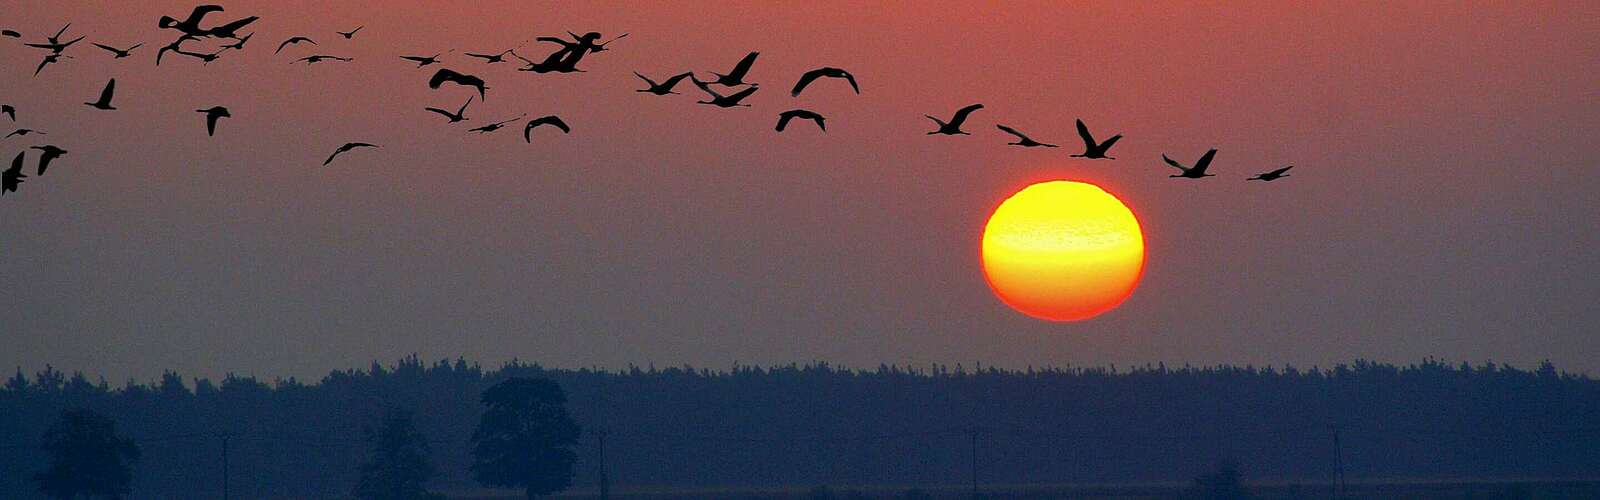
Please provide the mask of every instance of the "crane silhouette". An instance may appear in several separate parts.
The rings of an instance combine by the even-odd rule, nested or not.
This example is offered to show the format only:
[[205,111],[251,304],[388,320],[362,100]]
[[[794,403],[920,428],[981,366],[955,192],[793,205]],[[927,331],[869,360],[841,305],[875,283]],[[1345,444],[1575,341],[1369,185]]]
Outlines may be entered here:
[[794,109],[780,113],[780,118],[775,129],[778,132],[783,132],[790,121],[797,118],[800,119],[810,120],[816,123],[820,130],[826,133],[825,122],[825,118],[821,115],[812,111],[801,109]]
[[657,95],[679,94],[672,89],[685,78],[692,77],[693,72],[686,72],[674,75],[659,83],[644,75],[637,72],[632,73],[647,83],[648,88],[635,90],[635,92],[649,93]]
[[438,108],[430,107],[426,107],[425,110],[437,113],[446,117],[449,119],[449,123],[456,123],[467,119],[464,114],[465,109],[469,106],[473,99],[473,97],[469,96],[468,100],[454,113]]
[[1287,172],[1293,168],[1294,168],[1293,164],[1267,172],[1258,174],[1245,180],[1257,180],[1269,182],[1282,178],[1290,176]]
[[1199,179],[1205,177],[1214,176],[1214,174],[1208,174],[1207,169],[1210,165],[1217,151],[1213,148],[1203,155],[1200,159],[1196,161],[1193,167],[1186,167],[1178,162],[1173,160],[1163,153],[1162,158],[1164,162],[1180,170],[1179,174],[1170,175],[1169,177],[1176,178],[1186,178]]
[[220,106],[215,106],[210,108],[195,110],[206,115],[206,122],[208,137],[214,136],[215,130],[219,119],[225,117],[231,117],[230,111],[226,107]]
[[696,78],[691,77],[691,80],[701,89],[713,98],[708,101],[697,101],[698,104],[708,104],[724,108],[741,107],[750,107],[750,104],[741,104],[740,101],[756,92],[760,88],[752,85],[736,93],[724,96],[711,89],[707,83],[701,81]]
[[1058,146],[1053,144],[1042,143],[1032,139],[1021,132],[1005,125],[997,124],[997,128],[1002,131],[1017,137],[1019,139],[1015,142],[1008,143],[1008,145],[1014,145],[1024,147],[1040,147],[1055,148]]
[[84,104],[99,110],[117,110],[112,105],[112,100],[114,96],[115,82],[114,78],[109,80],[99,96],[98,100],[94,102],[85,102]]
[[948,123],[933,116],[929,115],[924,116],[939,125],[939,129],[927,133],[927,135],[971,135],[960,128],[971,113],[983,108],[983,104],[973,104],[958,110]]
[[822,67],[804,73],[791,92],[792,96],[797,97],[811,83],[817,79],[825,77],[832,78],[841,78],[847,81],[856,94],[860,94],[859,86],[853,75],[846,70],[834,67]]
[[1079,157],[1091,159],[1116,159],[1105,155],[1116,142],[1123,137],[1119,134],[1111,137],[1102,142],[1097,142],[1087,127],[1081,119],[1075,120],[1078,133],[1084,144],[1084,152],[1080,154],[1069,155],[1072,157]]
[[91,44],[112,53],[114,59],[118,59],[130,57],[133,50],[143,45],[142,43],[136,44],[126,49],[119,49],[98,43]]
[[552,126],[560,130],[565,134],[570,133],[571,129],[562,119],[554,115],[550,115],[530,120],[525,124],[524,133],[525,142],[531,143],[531,132],[537,127],[547,125]]
[[358,142],[351,142],[341,146],[331,155],[325,161],[322,165],[326,166],[332,162],[335,158],[344,153],[359,148],[375,148],[380,147],[373,144]]
[[745,82],[744,79],[747,75],[753,64],[759,55],[759,52],[751,52],[740,60],[730,72],[725,74],[712,72],[719,78],[710,83],[726,86],[757,85],[753,83]]

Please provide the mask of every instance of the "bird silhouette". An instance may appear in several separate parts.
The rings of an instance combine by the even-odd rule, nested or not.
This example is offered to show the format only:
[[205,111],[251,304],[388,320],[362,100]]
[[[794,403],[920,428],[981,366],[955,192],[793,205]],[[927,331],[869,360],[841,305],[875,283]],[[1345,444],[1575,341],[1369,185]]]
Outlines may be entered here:
[[825,132],[825,118],[821,115],[812,111],[801,109],[794,109],[780,113],[780,118],[776,126],[776,131],[783,132],[790,120],[797,118],[810,120],[814,121],[821,130]]
[[1097,142],[1081,119],[1075,120],[1078,133],[1084,144],[1084,153],[1071,155],[1069,157],[1080,157],[1090,159],[1116,159],[1105,155],[1108,151],[1122,136],[1119,134],[1111,137],[1102,142]]
[[227,49],[242,50],[247,42],[252,38],[254,33],[248,34],[241,38],[238,38],[236,42],[232,44],[226,44],[221,46],[221,49]]
[[85,35],[67,42],[60,42],[60,36],[71,26],[70,22],[59,30],[55,35],[47,37],[47,43],[24,43],[25,46],[50,50],[54,54],[59,54],[72,45],[84,39]]
[[531,133],[534,128],[545,125],[553,126],[561,131],[565,134],[570,133],[571,129],[562,119],[554,115],[550,115],[530,120],[525,124],[524,133],[525,142],[531,143]]
[[508,54],[512,54],[514,50],[509,49],[497,54],[480,54],[467,52],[463,54],[470,57],[480,58],[485,60],[487,64],[501,63],[504,62],[504,56]]
[[487,88],[484,81],[480,78],[475,76],[461,73],[445,68],[441,68],[430,79],[428,84],[431,89],[439,89],[442,84],[447,82],[470,87],[476,88],[480,95],[480,100],[486,100],[486,92]]
[[1212,161],[1217,150],[1213,148],[1206,153],[1195,163],[1193,167],[1187,167],[1171,159],[1163,153],[1162,159],[1168,164],[1180,170],[1180,173],[1168,176],[1174,178],[1190,178],[1197,179],[1215,175],[1206,173],[1206,170]]
[[975,111],[983,108],[983,104],[973,104],[960,109],[955,114],[948,123],[930,115],[924,116],[933,121],[940,126],[937,130],[927,133],[927,135],[933,135],[937,134],[948,135],[971,135],[959,129],[971,113]]
[[126,49],[119,49],[109,46],[97,43],[93,43],[94,46],[98,47],[110,52],[114,55],[114,59],[119,59],[129,57],[131,56],[131,52],[142,45],[142,43],[136,44]]
[[1269,172],[1261,173],[1246,179],[1249,180],[1257,180],[1270,182],[1281,178],[1290,176],[1287,172],[1293,168],[1294,168],[1293,164]]
[[16,122],[16,112],[15,108],[11,105],[7,104],[8,105],[0,105],[0,114],[4,114],[10,117],[11,121]]
[[280,53],[287,45],[295,45],[303,42],[312,44],[313,45],[319,45],[313,40],[304,36],[294,36],[283,41],[275,52],[275,54]]
[[40,48],[51,50],[52,54],[59,54],[72,45],[81,41],[87,37],[81,36],[79,38],[63,43],[39,44],[24,44],[31,47]]
[[711,89],[707,83],[691,76],[691,80],[703,91],[713,97],[708,101],[696,101],[700,104],[709,104],[724,108],[740,107],[749,107],[752,105],[746,104],[741,104],[740,101],[757,91],[760,88],[752,85],[736,93],[726,96],[722,95]]
[[[597,44],[594,48],[589,50],[596,53],[608,50],[607,46],[616,41],[629,36],[629,33],[624,33],[609,41]],[[569,31],[568,33],[576,38],[580,38],[578,36]]]
[[575,53],[567,49],[563,49],[551,53],[542,62],[534,62],[514,52],[509,53],[514,57],[524,62],[525,66],[516,70],[542,74],[554,72],[561,73],[585,72],[575,67],[577,60],[568,54]]
[[164,56],[168,52],[188,53],[182,51],[181,47],[184,42],[197,39],[197,38],[186,34],[181,36],[173,42],[159,49],[156,56],[156,65],[159,66]]
[[200,53],[190,52],[178,49],[172,51],[178,54],[195,58],[202,60],[203,64],[208,64],[220,58],[221,53],[228,49],[224,48],[219,48],[218,52],[208,53]]
[[115,83],[115,79],[110,79],[102,91],[97,101],[93,102],[85,102],[84,104],[99,110],[117,110],[112,105],[112,100],[114,95]]
[[832,78],[843,78],[848,82],[856,94],[860,94],[859,88],[855,79],[852,74],[843,69],[832,67],[822,67],[804,73],[791,92],[791,96],[798,97],[803,90],[816,79],[825,77]]
[[341,146],[331,155],[325,161],[322,165],[326,166],[332,162],[337,157],[341,154],[359,148],[377,148],[378,146],[373,144],[357,142],[353,142],[351,143],[347,143]]
[[506,125],[520,120],[526,116],[525,114],[512,119],[504,121],[492,123],[480,127],[469,129],[468,132],[476,132],[480,134],[484,134],[498,131]]
[[438,58],[443,54],[441,53],[429,57],[415,56],[400,56],[400,58],[418,63],[418,68],[438,63]]
[[209,137],[214,135],[217,123],[220,118],[231,117],[230,111],[226,107],[220,106],[215,106],[210,108],[195,110],[197,112],[206,114],[206,124]]
[[633,72],[637,77],[647,82],[648,88],[635,90],[635,92],[651,93],[657,95],[679,94],[671,90],[685,78],[694,75],[690,72],[674,75],[659,83],[637,72]]
[[257,16],[251,16],[218,26],[205,31],[203,35],[219,38],[239,39],[237,31],[259,19]]
[[353,58],[327,55],[311,55],[292,61],[291,64],[301,62],[306,62],[308,66],[323,61],[330,60],[344,62],[349,62],[353,60]]
[[58,158],[67,153],[67,151],[53,145],[46,145],[42,146],[34,146],[29,149],[41,150],[41,154],[37,168],[37,175],[40,176],[44,175],[50,162]]
[[557,72],[564,73],[583,72],[576,67],[586,55],[590,53],[603,51],[605,44],[596,44],[595,41],[600,39],[602,35],[597,32],[589,32],[581,36],[569,31],[568,34],[574,38],[571,42],[557,37],[536,37],[535,41],[558,44],[562,47],[548,55],[543,63],[533,63],[517,54],[517,57],[528,63],[528,67],[519,69],[521,71],[532,71],[540,73]]
[[224,11],[223,7],[216,5],[199,5],[194,8],[187,18],[181,21],[169,16],[161,16],[158,21],[158,27],[164,29],[174,29],[191,36],[204,36],[208,33],[199,26],[203,19],[210,13]]
[[21,172],[26,154],[25,151],[18,153],[9,168],[0,173],[0,196],[7,192],[16,192],[19,186],[27,176]]
[[22,34],[14,30],[7,29],[3,30],[0,30],[0,36],[4,36],[14,38],[21,38]]
[[470,95],[469,99],[454,113],[438,108],[430,107],[426,107],[425,110],[437,113],[446,117],[449,119],[449,123],[455,123],[469,119],[464,116],[465,109],[469,106],[473,99]]
[[710,83],[720,84],[725,86],[756,85],[756,84],[743,81],[751,67],[759,55],[759,52],[751,52],[741,59],[729,73],[725,74],[712,72],[719,78]]
[[23,128],[19,128],[7,135],[4,139],[8,139],[13,136],[24,137],[30,134],[49,135],[47,134],[36,130]]
[[353,39],[353,36],[364,28],[364,25],[363,25],[347,32],[342,32],[336,31],[336,33],[346,39]]
[[1018,141],[1008,143],[1008,145],[1012,145],[1024,147],[1038,147],[1057,148],[1055,144],[1042,143],[1032,139],[1021,132],[1005,125],[997,124],[997,128],[1002,131],[1017,137]]

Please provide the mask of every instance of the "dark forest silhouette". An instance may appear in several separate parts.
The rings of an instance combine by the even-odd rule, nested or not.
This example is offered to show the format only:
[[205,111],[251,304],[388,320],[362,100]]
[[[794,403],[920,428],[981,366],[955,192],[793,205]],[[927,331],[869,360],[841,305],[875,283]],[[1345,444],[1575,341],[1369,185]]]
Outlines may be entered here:
[[0,391],[0,498],[32,498],[38,495],[32,476],[46,469],[50,457],[39,445],[63,411],[84,407],[109,416],[141,452],[132,472],[134,496],[220,497],[222,437],[229,438],[230,489],[238,497],[346,495],[353,491],[375,448],[363,430],[376,427],[395,409],[411,412],[437,473],[427,485],[434,491],[475,491],[472,433],[486,411],[479,398],[489,387],[513,377],[550,378],[564,388],[572,421],[584,429],[575,451],[574,488],[595,488],[600,470],[597,436],[605,435],[605,469],[613,486],[825,484],[841,488],[863,484],[964,485],[971,475],[970,440],[976,432],[978,481],[982,484],[1154,481],[1188,482],[1224,459],[1236,460],[1255,479],[1327,484],[1338,456],[1351,480],[1394,478],[1591,478],[1600,461],[1600,380],[1559,372],[1548,363],[1532,371],[1491,364],[1473,366],[1432,361],[1403,367],[1363,362],[1323,369],[1220,367],[1061,368],[1012,371],[956,367],[840,369],[824,364],[728,370],[632,368],[618,372],[548,369],[516,361],[492,371],[462,361],[426,363],[412,356],[392,366],[332,372],[314,385],[292,378],[267,382],[247,376],[189,380],[171,372],[152,383],[110,384],[48,368],[28,377],[20,371]]

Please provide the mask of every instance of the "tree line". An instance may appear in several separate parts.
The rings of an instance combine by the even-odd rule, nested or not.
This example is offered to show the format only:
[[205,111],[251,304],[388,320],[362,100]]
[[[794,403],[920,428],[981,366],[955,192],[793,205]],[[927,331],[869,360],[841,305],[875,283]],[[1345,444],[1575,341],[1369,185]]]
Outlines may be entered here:
[[[517,438],[493,439],[481,431],[497,410],[485,402],[496,386],[514,380],[549,381],[572,425],[523,427],[562,436],[559,458],[522,468],[570,471],[561,487],[642,486],[966,484],[975,469],[979,481],[1009,484],[1189,480],[1223,460],[1260,479],[1328,481],[1337,458],[1350,478],[1587,477],[1600,465],[1600,383],[1585,375],[1564,373],[1547,363],[1531,370],[1489,363],[1474,365],[1430,360],[1403,366],[1361,361],[1324,368],[1212,366],[1068,367],[1013,370],[940,366],[845,369],[823,363],[726,369],[631,367],[621,370],[551,369],[517,360],[490,370],[464,360],[425,362],[413,356],[385,366],[335,371],[315,382],[230,375],[216,381],[168,372],[155,381],[117,384],[47,368],[29,375],[20,370],[0,388],[0,498],[38,498],[53,455],[47,446],[73,411],[86,410],[115,424],[115,436],[136,448],[127,485],[136,496],[221,496],[225,476],[232,496],[257,498],[352,495],[399,482],[396,477],[427,477],[411,491],[471,491],[487,487],[528,487],[483,479],[495,469],[479,464],[487,452],[540,448]],[[228,468],[221,467],[225,439]]]

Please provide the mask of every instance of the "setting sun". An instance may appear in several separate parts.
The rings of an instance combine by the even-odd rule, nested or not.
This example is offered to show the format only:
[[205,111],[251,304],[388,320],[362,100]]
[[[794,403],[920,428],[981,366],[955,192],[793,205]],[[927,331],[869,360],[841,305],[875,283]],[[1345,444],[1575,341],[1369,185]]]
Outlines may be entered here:
[[1000,204],[986,225],[982,240],[982,263],[988,283],[1003,302],[1028,315],[1053,321],[1072,321],[1090,318],[1115,308],[1130,295],[1138,283],[1144,263],[1143,235],[1136,217],[1118,198],[1089,183],[1057,180],[1029,185]]

